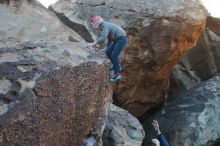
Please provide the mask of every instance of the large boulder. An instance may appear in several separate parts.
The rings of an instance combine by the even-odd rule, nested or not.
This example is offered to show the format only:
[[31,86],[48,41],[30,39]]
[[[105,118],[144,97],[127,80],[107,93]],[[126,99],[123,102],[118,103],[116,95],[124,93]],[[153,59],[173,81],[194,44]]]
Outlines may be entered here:
[[96,145],[100,144],[105,118],[108,112],[106,106],[111,99],[112,91],[108,83],[108,64],[103,57],[103,54],[96,50],[90,50],[85,47],[83,39],[73,31],[64,25],[60,21],[56,16],[38,3],[32,0],[13,0],[0,3],[0,100],[0,146],[7,146],[17,145],[22,146],[79,146],[83,144],[83,140],[90,134],[96,135]]
[[102,138],[103,140],[103,146],[142,146],[142,142],[145,136],[145,133],[142,126],[139,121],[135,118],[127,111],[120,108],[112,104],[110,104],[108,112],[108,116]]
[[201,79],[195,70],[194,71],[189,61],[188,57],[185,53],[178,62],[173,68],[170,75],[170,85],[168,97],[168,100],[171,100],[173,96],[174,97],[182,93],[191,88],[196,84],[202,81],[201,80]]
[[199,83],[189,90],[180,96],[175,98],[171,101],[167,103],[165,107],[164,107],[153,116],[149,117],[144,123],[144,127],[146,132],[146,139],[145,144],[151,138],[155,136],[155,132],[152,128],[151,123],[153,119],[158,119],[160,126],[161,130],[164,134],[166,138],[169,142],[171,146],[211,146],[215,142],[217,145],[218,141],[214,141],[220,137],[220,108],[219,110],[220,102],[220,76],[216,76],[206,81]]
[[[116,23],[123,27],[126,30],[129,37],[129,44],[123,52],[121,57],[124,70],[122,73],[123,78],[122,81],[118,82],[114,89],[114,102],[126,109],[136,116],[140,116],[151,108],[164,101],[169,87],[169,75],[172,68],[177,62],[182,54],[195,45],[195,43],[204,29],[206,21],[207,12],[203,6],[199,1],[189,0],[184,1],[178,0],[171,0],[167,1],[159,0],[150,0],[146,1],[136,0],[100,0],[96,1],[86,0],[60,0],[49,8],[61,16],[62,16],[75,23],[85,26],[86,30],[91,32],[87,24],[88,18],[93,15],[100,15],[108,21]],[[79,32],[78,34],[83,35]]]
[[208,28],[219,36],[220,36],[220,27],[219,29],[220,23],[220,18],[217,18],[210,16],[208,17],[207,18],[207,26]]
[[220,32],[218,32],[218,30],[220,26],[220,19],[215,19],[210,16],[209,16],[207,20],[207,24],[206,29],[201,36],[197,42],[195,47],[189,50],[185,55],[189,56],[188,57],[188,59],[192,69],[195,71],[202,80],[206,80],[215,75],[220,71],[220,65],[219,67],[220,62],[219,58],[220,54],[219,48],[220,44]]
[[191,49],[183,55],[177,65],[176,64],[172,71],[171,82],[170,95],[175,95],[186,89],[188,89],[195,85],[197,83],[208,79],[214,76],[219,73],[220,73],[220,49],[219,51],[220,43],[220,30],[219,32],[220,24],[220,19],[211,17],[212,16],[208,16],[206,28],[202,35],[200,37],[196,44],[196,46]]

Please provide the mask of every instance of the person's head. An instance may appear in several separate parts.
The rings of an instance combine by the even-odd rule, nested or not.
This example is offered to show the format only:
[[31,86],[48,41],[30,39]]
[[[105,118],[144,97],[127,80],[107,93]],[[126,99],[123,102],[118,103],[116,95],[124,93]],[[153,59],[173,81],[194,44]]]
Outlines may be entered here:
[[89,22],[91,25],[93,29],[97,29],[104,21],[104,19],[100,16],[92,16],[89,20]]

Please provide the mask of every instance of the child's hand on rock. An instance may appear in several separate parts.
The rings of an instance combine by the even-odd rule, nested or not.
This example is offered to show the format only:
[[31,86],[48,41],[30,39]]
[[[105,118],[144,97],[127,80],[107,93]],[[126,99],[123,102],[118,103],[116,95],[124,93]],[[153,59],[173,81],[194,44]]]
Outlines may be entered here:
[[92,43],[90,43],[86,44],[87,49],[88,48],[97,46],[96,45],[96,42]]

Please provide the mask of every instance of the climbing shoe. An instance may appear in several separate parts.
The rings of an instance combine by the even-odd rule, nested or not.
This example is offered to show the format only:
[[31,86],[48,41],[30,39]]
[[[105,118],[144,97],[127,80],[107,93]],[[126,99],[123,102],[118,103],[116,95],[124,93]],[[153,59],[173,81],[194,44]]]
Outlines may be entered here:
[[[113,71],[114,70],[114,66],[112,65],[110,69],[110,71]],[[122,71],[123,67],[122,69],[122,66],[119,66],[119,72]]]
[[118,75],[114,75],[114,77],[113,77],[108,81],[113,82],[114,82],[118,80],[121,80],[122,78],[122,77],[119,73]]

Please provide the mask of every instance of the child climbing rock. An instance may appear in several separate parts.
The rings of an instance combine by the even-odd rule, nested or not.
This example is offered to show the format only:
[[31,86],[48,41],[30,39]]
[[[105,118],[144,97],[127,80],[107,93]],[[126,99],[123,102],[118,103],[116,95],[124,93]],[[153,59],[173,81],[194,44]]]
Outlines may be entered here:
[[114,76],[111,77],[110,82],[113,82],[121,79],[122,78],[119,72],[121,69],[120,65],[119,56],[121,52],[128,42],[128,37],[126,36],[126,32],[119,26],[115,24],[104,21],[104,20],[102,17],[98,16],[94,16],[89,19],[89,23],[91,24],[93,29],[97,29],[98,31],[98,36],[95,42],[87,44],[88,47],[94,47],[94,46],[103,44],[106,40],[108,40],[108,44],[106,50],[106,55],[113,65],[111,69],[115,70],[114,71]]

